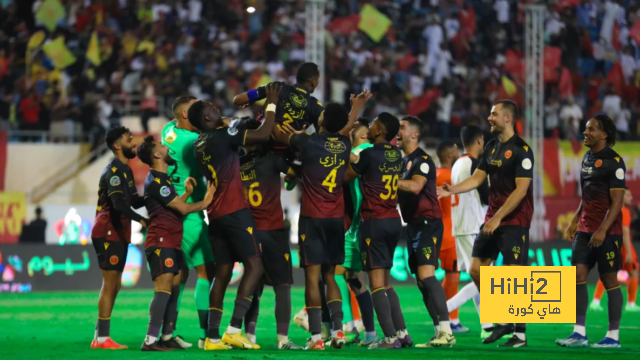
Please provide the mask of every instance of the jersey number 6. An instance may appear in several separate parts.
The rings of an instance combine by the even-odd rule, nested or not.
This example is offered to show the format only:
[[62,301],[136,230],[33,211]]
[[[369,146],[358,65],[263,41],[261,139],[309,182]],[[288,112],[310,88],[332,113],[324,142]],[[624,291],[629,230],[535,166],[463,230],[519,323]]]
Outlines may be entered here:
[[250,203],[252,207],[259,207],[261,204],[263,199],[261,194],[258,190],[259,182],[254,182],[256,183],[251,184],[249,189],[249,193],[248,195]]

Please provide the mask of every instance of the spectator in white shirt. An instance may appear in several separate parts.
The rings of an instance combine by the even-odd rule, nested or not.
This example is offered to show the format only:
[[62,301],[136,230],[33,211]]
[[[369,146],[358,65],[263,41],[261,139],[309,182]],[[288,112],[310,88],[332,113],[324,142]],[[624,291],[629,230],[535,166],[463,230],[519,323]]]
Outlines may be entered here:
[[568,97],[567,102],[561,109],[560,114],[561,126],[565,134],[565,138],[573,140],[577,139],[577,135],[579,130],[580,123],[583,118],[583,113],[581,107],[577,105],[574,101],[573,97]]
[[620,140],[626,140],[629,132],[629,128],[631,119],[631,112],[624,101],[622,101],[621,108],[616,118],[616,128],[618,132]]
[[455,98],[454,94],[449,91],[445,86],[438,100],[437,120],[438,122],[438,135],[441,140],[449,140],[449,135],[451,116],[452,109]]
[[509,2],[506,0],[496,0],[493,8],[496,12],[498,22],[502,24],[508,24],[510,20],[510,15]]
[[610,88],[609,88],[606,95],[603,100],[602,107],[603,112],[612,119],[616,119],[619,114],[621,110],[622,100],[620,96],[614,93],[614,91]]

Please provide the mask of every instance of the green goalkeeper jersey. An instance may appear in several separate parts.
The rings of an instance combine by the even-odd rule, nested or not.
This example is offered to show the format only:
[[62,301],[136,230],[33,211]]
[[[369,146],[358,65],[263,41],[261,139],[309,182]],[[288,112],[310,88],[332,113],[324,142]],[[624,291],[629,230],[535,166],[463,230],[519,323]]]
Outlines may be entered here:
[[176,127],[178,121],[174,120],[165,125],[162,131],[162,144],[168,146],[169,150],[169,155],[176,161],[176,165],[169,166],[168,171],[176,191],[179,195],[185,193],[184,181],[189,177],[193,177],[197,183],[192,194],[187,201],[187,203],[195,203],[203,200],[207,190],[206,183],[203,175],[196,161],[193,145],[199,136],[198,133]]
[[[354,208],[353,219],[349,228],[345,237],[346,241],[357,242],[358,240],[357,234],[358,232],[361,218],[360,215],[360,211],[362,200],[362,193],[359,184],[359,178],[356,178],[349,183],[349,189],[353,203]],[[351,152],[356,155],[359,155],[362,150],[373,147],[372,143],[363,143],[354,148]]]

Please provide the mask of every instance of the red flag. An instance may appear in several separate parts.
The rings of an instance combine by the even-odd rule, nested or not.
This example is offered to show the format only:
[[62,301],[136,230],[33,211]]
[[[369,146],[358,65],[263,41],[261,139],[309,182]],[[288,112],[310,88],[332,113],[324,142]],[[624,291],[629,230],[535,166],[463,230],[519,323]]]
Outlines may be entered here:
[[328,28],[329,31],[333,33],[348,34],[358,31],[358,25],[360,21],[360,14],[349,16],[336,18],[332,21]]
[[437,88],[433,88],[428,90],[420,97],[412,99],[408,105],[407,112],[409,115],[416,116],[428,109],[432,101],[438,98],[439,92]]
[[614,88],[615,93],[619,95],[623,94],[624,87],[626,83],[624,77],[621,65],[619,61],[615,64],[614,64],[606,78],[606,82],[611,84]]
[[563,99],[573,95],[573,86],[571,74],[567,68],[563,66],[561,73],[559,82],[559,86],[560,98]]
[[612,33],[612,44],[616,51],[620,51],[621,46],[620,37],[620,28],[617,22],[616,23],[615,21],[614,26]]
[[505,59],[504,70],[509,73],[513,76],[519,75],[521,73],[523,66],[521,61],[521,57],[513,50],[507,50],[505,54]]
[[556,71],[557,67],[560,66],[561,60],[561,56],[562,52],[560,48],[556,47],[551,47],[549,46],[544,48],[544,80],[545,82],[557,80],[557,76]]
[[462,9],[459,16],[461,25],[467,30],[469,34],[473,34],[475,30],[476,24],[476,16],[474,11],[472,7],[470,6],[469,5],[467,9]]
[[632,28],[630,29],[629,34],[630,37],[635,40],[638,45],[640,45],[640,19],[637,19]]

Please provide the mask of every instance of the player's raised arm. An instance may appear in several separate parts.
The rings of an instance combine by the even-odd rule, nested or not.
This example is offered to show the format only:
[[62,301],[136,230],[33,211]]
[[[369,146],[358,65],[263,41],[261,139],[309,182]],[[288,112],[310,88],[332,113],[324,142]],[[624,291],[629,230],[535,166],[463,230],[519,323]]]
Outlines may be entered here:
[[197,203],[186,203],[185,201],[190,196],[188,196],[183,200],[183,196],[179,197],[177,195],[172,198],[174,199],[170,201],[167,206],[171,208],[184,215],[201,211],[207,208],[207,207],[211,202],[215,193],[216,189],[212,182],[209,182],[207,186],[207,192],[203,200]]
[[366,103],[372,96],[371,92],[366,89],[363,92],[356,96],[352,93],[350,100],[352,108],[349,116],[349,120],[347,124],[339,133],[343,135],[348,136],[358,118],[359,113]]
[[242,107],[263,99],[266,97],[266,86],[270,85],[267,84],[240,94],[236,95],[233,100],[234,105]]
[[281,84],[277,83],[271,83],[266,86],[265,118],[265,120],[259,128],[255,130],[247,130],[244,145],[252,145],[267,142],[272,134],[275,123],[276,106],[281,88]]

